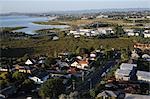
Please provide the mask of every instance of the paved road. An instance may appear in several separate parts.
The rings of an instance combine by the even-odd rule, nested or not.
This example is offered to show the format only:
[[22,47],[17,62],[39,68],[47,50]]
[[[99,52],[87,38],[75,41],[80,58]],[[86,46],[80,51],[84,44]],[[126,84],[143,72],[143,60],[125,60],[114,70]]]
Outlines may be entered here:
[[105,68],[102,68],[98,70],[96,70],[98,71],[94,73],[91,78],[85,81],[84,80],[84,84],[83,82],[80,86],[76,86],[76,90],[80,92],[81,91],[87,91],[91,88],[89,87],[93,88],[99,83],[101,79],[101,75],[105,72],[108,71],[106,70],[114,66],[116,63],[115,61],[110,61],[106,63],[104,67]]

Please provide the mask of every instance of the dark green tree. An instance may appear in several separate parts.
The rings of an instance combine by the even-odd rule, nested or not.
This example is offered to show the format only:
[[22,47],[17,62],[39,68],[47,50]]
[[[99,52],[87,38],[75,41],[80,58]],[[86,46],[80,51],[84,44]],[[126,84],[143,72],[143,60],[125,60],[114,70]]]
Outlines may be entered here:
[[30,80],[31,79],[26,79],[21,85],[21,89],[27,92],[30,90],[32,90],[34,87],[34,81]]
[[9,80],[11,78],[9,73],[7,72],[3,72],[2,74],[1,72],[0,78],[2,78],[4,80]]
[[5,87],[8,85],[8,81],[6,80],[0,80],[0,89],[6,88]]
[[39,93],[40,96],[44,98],[47,97],[52,98],[57,97],[65,91],[65,89],[64,84],[63,84],[61,79],[50,79],[46,81],[41,87]]
[[51,57],[48,57],[45,61],[45,68],[49,68],[53,65],[57,63],[56,62],[55,58]]
[[25,80],[26,76],[24,73],[21,73],[17,71],[12,74],[12,78],[16,80],[22,80],[20,81]]
[[117,25],[115,28],[115,32],[116,36],[119,36],[117,37],[122,36],[123,36],[125,32],[124,31],[122,27],[122,26]]

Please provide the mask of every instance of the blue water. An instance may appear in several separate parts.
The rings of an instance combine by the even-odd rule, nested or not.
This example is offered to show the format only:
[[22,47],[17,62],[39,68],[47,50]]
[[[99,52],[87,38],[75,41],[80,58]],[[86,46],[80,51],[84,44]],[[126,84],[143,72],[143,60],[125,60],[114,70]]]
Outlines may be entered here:
[[16,32],[24,32],[28,34],[35,34],[35,32],[33,31],[42,29],[57,28],[64,28],[69,26],[61,25],[42,25],[34,24],[31,22],[46,21],[51,20],[54,18],[42,17],[38,17],[24,16],[20,15],[22,16],[0,16],[0,27],[15,27],[20,26],[27,27],[27,28],[16,30]]

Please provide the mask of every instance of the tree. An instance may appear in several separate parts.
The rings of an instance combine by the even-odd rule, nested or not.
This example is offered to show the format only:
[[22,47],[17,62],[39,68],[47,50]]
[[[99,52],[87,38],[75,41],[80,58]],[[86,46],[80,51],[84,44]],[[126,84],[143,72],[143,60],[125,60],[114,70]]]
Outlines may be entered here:
[[42,98],[48,97],[53,98],[51,97],[56,97],[63,93],[65,90],[64,84],[63,84],[61,79],[50,79],[48,80],[41,86],[39,94],[40,94],[40,96],[44,97]]
[[21,89],[22,89],[27,92],[32,89],[34,88],[34,81],[30,80],[31,79],[26,79],[21,85]]
[[94,47],[92,47],[89,49],[91,53],[93,51],[95,50]]
[[118,26],[118,24],[115,28],[115,32],[116,36],[121,36],[125,33],[122,27],[123,26]]
[[90,90],[90,95],[91,97],[95,97],[96,95],[95,90],[93,89]]
[[51,57],[48,57],[45,61],[45,67],[47,68],[52,67],[50,66],[56,64],[55,58]]
[[85,55],[83,54],[88,54],[89,51],[87,50],[89,49],[83,48],[78,47],[76,50],[76,54]]
[[5,87],[8,85],[8,81],[6,80],[0,80],[0,89],[6,88]]
[[17,80],[24,80],[25,78],[25,74],[23,73],[21,73],[17,71],[13,73],[12,78],[16,79]]
[[78,46],[76,46],[76,54],[79,54],[80,53],[80,49],[82,49]]
[[7,72],[3,72],[2,74],[1,72],[0,78],[2,78],[4,80],[9,80],[10,78],[10,74]]
[[27,55],[26,53],[21,59],[22,61],[26,61],[29,57],[28,53]]

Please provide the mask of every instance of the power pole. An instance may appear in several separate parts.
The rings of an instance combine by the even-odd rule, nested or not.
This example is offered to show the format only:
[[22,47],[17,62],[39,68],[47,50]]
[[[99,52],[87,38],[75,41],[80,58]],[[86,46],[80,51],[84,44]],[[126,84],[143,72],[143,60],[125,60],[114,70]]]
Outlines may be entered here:
[[82,73],[82,81],[84,81],[84,70]]
[[72,82],[73,92],[75,89],[75,80],[72,80]]
[[90,85],[89,86],[90,89],[92,89],[92,80],[90,79],[88,79]]

